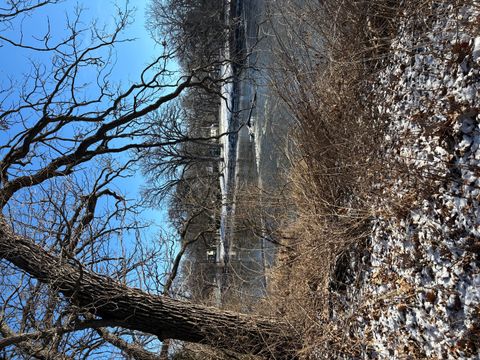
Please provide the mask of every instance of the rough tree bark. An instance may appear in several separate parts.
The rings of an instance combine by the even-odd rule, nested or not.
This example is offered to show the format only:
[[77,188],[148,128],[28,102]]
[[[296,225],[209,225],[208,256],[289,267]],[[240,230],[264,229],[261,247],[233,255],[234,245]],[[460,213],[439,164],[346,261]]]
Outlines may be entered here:
[[210,345],[241,353],[255,354],[274,359],[295,359],[293,350],[298,347],[286,324],[270,319],[221,310],[172,299],[167,297],[149,294],[139,289],[128,287],[108,277],[99,275],[88,271],[71,259],[55,257],[29,239],[14,234],[4,225],[0,225],[0,258],[8,261],[40,281],[46,283],[65,296],[74,304],[103,319],[112,321],[113,325],[157,335],[160,339],[170,338],[185,341]]

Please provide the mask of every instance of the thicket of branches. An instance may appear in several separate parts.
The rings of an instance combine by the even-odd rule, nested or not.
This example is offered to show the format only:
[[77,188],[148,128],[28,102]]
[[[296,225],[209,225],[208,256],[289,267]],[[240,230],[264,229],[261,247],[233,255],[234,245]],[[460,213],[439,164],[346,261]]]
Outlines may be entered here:
[[148,26],[156,39],[167,47],[178,51],[178,56],[181,66],[186,69],[191,69],[214,63],[218,60],[226,39],[229,35],[225,20],[226,12],[224,1],[220,0],[152,0],[149,7]]
[[[207,140],[197,141],[156,149],[145,156],[144,169],[146,174],[150,174],[148,188],[149,199],[154,203],[167,200],[171,222],[179,232],[183,232],[181,250],[185,255],[184,272],[182,289],[198,300],[209,298],[214,287],[215,264],[207,263],[207,250],[215,247],[218,240],[221,200],[219,181],[221,158],[219,139],[222,134],[217,134],[221,96],[220,86],[207,88],[192,88],[187,90],[181,98],[176,110],[182,119],[181,130],[191,138],[208,138]],[[176,49],[177,58],[183,71],[191,72],[199,68],[205,69],[213,80],[222,77],[222,66],[230,60],[225,57],[224,49],[230,35],[226,17],[229,11],[223,1],[185,0],[154,1],[150,5],[148,15],[148,25],[157,40],[170,49]],[[168,39],[164,39],[164,34],[169,34]],[[233,79],[222,79],[229,82]]]

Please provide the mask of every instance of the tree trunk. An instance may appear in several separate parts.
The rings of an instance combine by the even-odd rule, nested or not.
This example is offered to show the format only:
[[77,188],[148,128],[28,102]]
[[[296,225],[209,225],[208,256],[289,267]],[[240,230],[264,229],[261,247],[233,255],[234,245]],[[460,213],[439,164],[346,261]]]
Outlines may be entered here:
[[29,239],[12,234],[4,225],[0,225],[0,257],[10,262],[41,282],[48,283],[52,288],[66,296],[72,303],[106,320],[111,320],[114,325],[155,335],[161,340],[169,338],[190,342],[205,344],[241,353],[254,354],[277,359],[294,359],[298,343],[293,338],[288,328],[284,323],[271,319],[237,313],[149,294],[139,289],[128,287],[108,277],[99,275],[84,269],[81,265],[70,259],[61,259],[52,255]]

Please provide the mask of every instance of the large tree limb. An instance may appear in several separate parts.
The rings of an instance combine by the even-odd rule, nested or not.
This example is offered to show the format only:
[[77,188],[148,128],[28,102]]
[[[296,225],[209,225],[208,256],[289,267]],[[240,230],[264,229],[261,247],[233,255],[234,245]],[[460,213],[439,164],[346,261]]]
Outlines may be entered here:
[[4,225],[0,225],[0,257],[8,261],[40,281],[49,284],[52,288],[66,296],[71,302],[106,320],[113,321],[119,326],[152,334],[162,339],[171,338],[191,342],[206,344],[242,353],[257,354],[276,359],[294,359],[292,352],[298,345],[288,332],[286,325],[275,320],[232,312],[172,299],[167,297],[149,294],[139,289],[128,287],[108,277],[99,275],[89,271],[74,262],[59,258],[49,253],[29,239],[14,234]]

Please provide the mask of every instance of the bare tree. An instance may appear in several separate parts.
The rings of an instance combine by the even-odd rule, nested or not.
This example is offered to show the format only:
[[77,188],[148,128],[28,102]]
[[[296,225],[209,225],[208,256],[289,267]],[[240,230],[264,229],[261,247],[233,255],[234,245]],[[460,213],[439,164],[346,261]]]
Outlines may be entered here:
[[[124,356],[139,359],[155,359],[157,355],[148,351],[158,349],[155,339],[175,339],[206,344],[243,353],[258,354],[273,358],[293,358],[296,344],[286,325],[276,320],[235,313],[172,299],[162,294],[163,285],[170,286],[171,278],[162,276],[155,264],[163,257],[158,248],[143,241],[140,230],[149,225],[139,221],[138,215],[143,209],[140,204],[130,200],[119,189],[119,182],[136,170],[137,163],[151,149],[164,149],[173,145],[205,141],[209,139],[176,131],[168,106],[177,100],[189,88],[215,89],[223,79],[212,78],[210,64],[175,78],[167,66],[174,52],[165,51],[139,74],[139,80],[125,87],[112,81],[112,52],[117,44],[130,40],[121,34],[133,16],[128,8],[118,9],[117,20],[112,29],[83,24],[81,8],[68,19],[66,37],[53,42],[49,27],[46,34],[38,34],[30,44],[22,34],[19,38],[0,36],[0,45],[49,54],[51,62],[32,62],[30,70],[22,79],[10,82],[1,89],[0,122],[5,131],[0,148],[0,245],[2,302],[0,324],[0,352],[6,358],[24,354],[42,359],[83,358],[94,357],[115,347]],[[24,1],[16,0],[0,13],[1,24],[10,28],[22,25],[18,17],[57,1]]]
[[[148,26],[155,38],[169,48],[178,49],[180,53],[180,63],[185,68],[193,68],[210,64],[219,58],[219,51],[226,41],[228,34],[224,19],[226,7],[226,3],[222,0],[151,0],[148,15]],[[165,34],[170,34],[167,40]]]

